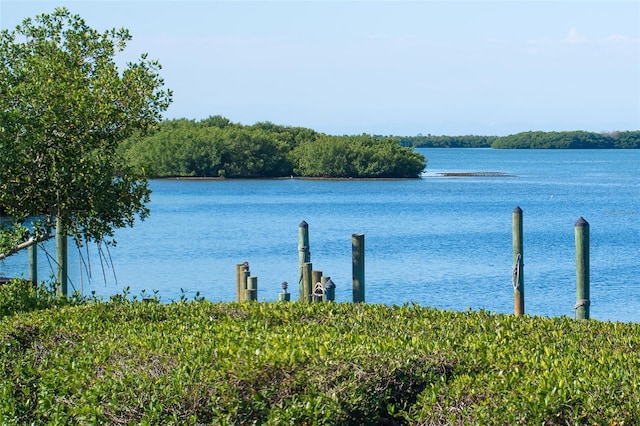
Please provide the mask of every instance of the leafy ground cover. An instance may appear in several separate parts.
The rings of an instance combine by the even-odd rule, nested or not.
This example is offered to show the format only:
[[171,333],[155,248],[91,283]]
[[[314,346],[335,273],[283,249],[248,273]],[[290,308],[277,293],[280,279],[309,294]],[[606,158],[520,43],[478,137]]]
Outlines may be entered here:
[[449,312],[412,305],[396,306],[324,303],[216,303],[184,300],[166,304],[117,298],[109,302],[91,301],[7,315],[0,321],[0,424],[169,424],[276,425],[402,424],[421,425],[444,424],[609,424],[640,424],[640,325],[555,318],[501,315],[483,311]]

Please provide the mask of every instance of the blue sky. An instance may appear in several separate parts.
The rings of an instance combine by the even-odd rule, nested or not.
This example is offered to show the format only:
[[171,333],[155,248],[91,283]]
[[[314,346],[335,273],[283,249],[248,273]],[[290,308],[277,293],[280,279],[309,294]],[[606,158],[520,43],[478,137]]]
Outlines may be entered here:
[[0,27],[12,30],[22,19],[49,12],[61,5],[82,16],[91,27],[101,30],[125,26],[134,38],[119,61],[132,60],[144,52],[161,62],[166,85],[174,91],[174,101],[164,117],[198,119],[218,114],[245,125],[265,120],[284,125],[308,127],[329,134],[436,135],[503,135],[532,130],[552,131],[575,130],[597,131],[640,130],[640,1],[204,1],[61,1],[0,0]]

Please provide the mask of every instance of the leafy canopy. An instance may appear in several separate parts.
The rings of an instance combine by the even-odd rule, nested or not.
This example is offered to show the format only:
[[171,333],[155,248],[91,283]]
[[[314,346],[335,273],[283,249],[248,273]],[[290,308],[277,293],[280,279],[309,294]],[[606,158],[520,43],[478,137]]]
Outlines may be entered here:
[[116,54],[124,50],[131,37],[126,29],[112,29],[101,33],[89,27],[80,16],[71,14],[66,8],[58,8],[51,14],[43,14],[25,20],[12,31],[3,30],[0,35],[0,208],[16,219],[16,226],[24,226],[28,217],[44,217],[49,225],[54,218],[61,221],[64,232],[75,237],[101,242],[117,228],[133,225],[135,217],[145,218],[149,212],[146,206],[150,191],[145,177],[129,168],[117,151],[118,144],[136,131],[145,132],[161,120],[161,113],[167,109],[171,101],[171,91],[163,89],[165,83],[159,74],[160,64],[143,54],[136,63],[129,62],[121,73],[114,61]]
[[307,128],[283,126],[268,122],[259,122],[249,126],[231,122],[222,116],[212,116],[205,120],[197,121],[184,119],[163,121],[153,133],[143,136],[133,135],[119,147],[131,166],[139,170],[144,170],[152,177],[187,176],[214,176],[235,178],[280,177],[298,176],[330,178],[417,178],[426,166],[426,158],[409,147],[401,146],[399,138],[369,135],[345,136],[326,135]]

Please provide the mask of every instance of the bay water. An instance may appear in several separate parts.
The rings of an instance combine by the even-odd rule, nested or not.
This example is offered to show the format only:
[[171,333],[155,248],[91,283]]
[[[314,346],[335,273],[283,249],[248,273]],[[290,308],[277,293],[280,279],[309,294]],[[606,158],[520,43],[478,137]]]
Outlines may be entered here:
[[[132,296],[156,295],[164,302],[198,296],[214,301],[235,301],[235,264],[248,261],[251,274],[258,277],[259,301],[276,301],[283,281],[288,281],[293,301],[298,299],[298,232],[301,221],[308,222],[312,267],[335,281],[337,302],[352,301],[351,235],[365,234],[365,287],[367,303],[396,304],[412,303],[450,310],[482,309],[502,313],[513,312],[513,285],[512,212],[517,205],[523,209],[525,312],[530,315],[573,316],[576,299],[575,222],[582,216],[590,225],[591,319],[640,322],[640,150],[508,150],[439,148],[418,150],[429,160],[421,180],[317,180],[295,179],[253,180],[152,180],[151,217],[131,228],[116,231],[117,246],[108,248],[91,246],[78,250],[70,243],[70,289],[107,298],[128,288]],[[0,276],[28,276],[28,261],[26,250],[0,262]],[[55,273],[55,243],[51,240],[40,247],[39,279],[46,280]],[[458,172],[481,174],[477,176],[446,176]]]

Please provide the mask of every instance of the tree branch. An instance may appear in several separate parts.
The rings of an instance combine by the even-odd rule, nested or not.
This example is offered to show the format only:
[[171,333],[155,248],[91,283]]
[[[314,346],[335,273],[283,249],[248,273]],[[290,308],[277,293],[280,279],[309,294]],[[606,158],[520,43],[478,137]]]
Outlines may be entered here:
[[35,238],[31,238],[24,242],[19,244],[13,248],[4,253],[0,253],[0,260],[4,260],[6,258],[18,252],[31,246],[50,239],[54,237],[54,235],[48,233]]

